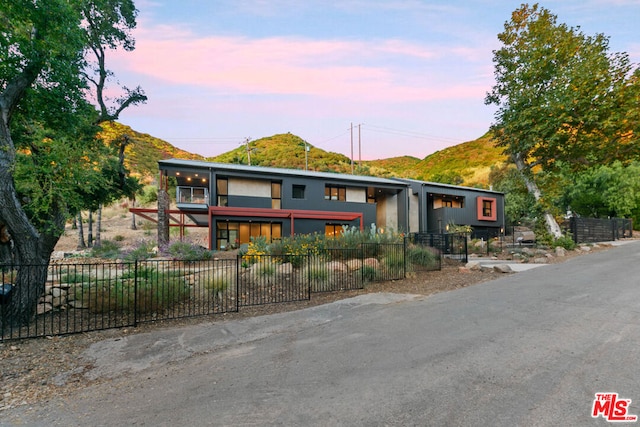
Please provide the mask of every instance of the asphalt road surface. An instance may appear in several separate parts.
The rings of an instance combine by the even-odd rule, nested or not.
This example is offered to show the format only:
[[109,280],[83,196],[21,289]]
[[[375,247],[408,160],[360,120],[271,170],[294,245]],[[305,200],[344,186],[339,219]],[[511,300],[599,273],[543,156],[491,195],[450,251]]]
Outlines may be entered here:
[[631,399],[623,414],[640,416],[640,241],[469,287],[428,297],[382,294],[368,295],[295,312],[139,334],[94,344],[85,355],[96,367],[85,375],[102,380],[81,392],[31,407],[20,407],[0,413],[0,425],[119,426],[249,426],[276,425],[303,426],[575,426],[610,425],[602,405],[595,419],[592,415],[595,393],[618,393],[618,399]]

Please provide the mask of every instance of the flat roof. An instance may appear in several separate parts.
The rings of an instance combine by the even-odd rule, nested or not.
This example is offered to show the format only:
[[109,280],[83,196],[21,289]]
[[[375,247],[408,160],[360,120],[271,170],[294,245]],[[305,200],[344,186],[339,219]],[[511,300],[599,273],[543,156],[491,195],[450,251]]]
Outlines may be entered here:
[[402,182],[398,180],[369,176],[327,172],[308,171],[296,169],[279,168],[271,167],[242,165],[192,160],[178,159],[170,159],[166,160],[158,160],[160,166],[177,168],[184,167],[189,167],[213,169],[236,172],[257,173],[273,175],[282,175],[337,180],[348,181],[381,185],[388,185],[398,187],[407,187],[407,183]]

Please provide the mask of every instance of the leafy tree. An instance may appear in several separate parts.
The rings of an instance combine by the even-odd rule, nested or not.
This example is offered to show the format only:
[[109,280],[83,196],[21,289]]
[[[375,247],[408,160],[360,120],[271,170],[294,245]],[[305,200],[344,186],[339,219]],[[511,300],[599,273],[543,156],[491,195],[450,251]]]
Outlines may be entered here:
[[[0,0],[0,207],[0,222],[12,237],[13,247],[10,260],[19,266],[12,299],[3,312],[2,324],[22,324],[28,322],[44,287],[48,260],[64,228],[65,220],[73,213],[110,196],[105,196],[117,181],[119,191],[127,191],[127,174],[117,150],[109,149],[96,136],[101,121],[115,119],[123,107],[144,101],[142,92],[129,91],[110,109],[97,88],[104,87],[106,80],[90,78],[96,69],[99,75],[109,75],[100,59],[97,68],[88,67],[86,49],[95,51],[97,45],[115,47],[125,34],[109,28],[130,28],[135,22],[135,8],[130,0]],[[88,81],[96,82],[98,112],[86,99]]]
[[[525,4],[513,12],[511,21],[504,24],[504,31],[497,36],[504,46],[494,52],[496,83],[484,102],[497,105],[496,121],[492,127],[497,139],[497,144],[510,156],[525,179],[528,190],[539,201],[544,203],[538,183],[538,173],[552,171],[560,165],[567,170],[574,172],[601,163],[608,163],[616,159],[627,160],[638,157],[640,146],[637,140],[639,127],[637,103],[640,99],[639,71],[633,67],[626,54],[609,54],[608,38],[601,34],[587,36],[578,29],[557,23],[557,18],[544,8]],[[549,232],[557,237],[562,234],[547,203],[545,217]]]
[[536,216],[540,214],[534,198],[528,191],[522,176],[510,163],[502,163],[504,164],[492,167],[489,177],[489,180],[494,190],[505,193],[505,219],[508,226],[520,224],[529,224],[535,221]]
[[605,217],[612,216],[627,217],[634,216],[636,220],[640,211],[640,163],[636,162],[628,166],[624,166],[621,162],[617,161],[610,165],[603,165],[585,171],[576,176],[575,181],[572,186],[567,186],[563,199],[565,206],[581,216],[596,217]]

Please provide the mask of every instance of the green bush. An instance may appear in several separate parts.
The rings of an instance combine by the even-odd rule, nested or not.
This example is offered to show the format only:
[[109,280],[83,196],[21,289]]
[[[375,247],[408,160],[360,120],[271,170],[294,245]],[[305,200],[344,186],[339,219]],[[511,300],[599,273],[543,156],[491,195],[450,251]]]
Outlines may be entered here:
[[94,247],[91,250],[91,256],[98,258],[117,259],[120,255],[120,245],[114,242],[107,240],[103,240],[100,246]]
[[375,281],[378,275],[378,272],[376,268],[372,266],[366,265],[365,264],[362,268],[362,276],[365,281]]
[[567,234],[553,240],[552,245],[554,247],[562,247],[567,250],[571,250],[575,249],[576,245],[576,244],[571,236],[572,235]]
[[140,241],[137,247],[123,254],[123,258],[125,261],[132,262],[138,260],[143,260],[148,259],[156,255],[155,250],[154,252],[155,244],[150,241]]
[[83,302],[84,307],[93,313],[100,313],[115,311],[131,312],[135,309],[139,313],[146,313],[164,310],[170,308],[174,305],[189,298],[190,294],[190,288],[183,277],[177,272],[161,272],[151,267],[142,267],[137,270],[138,281],[135,280],[136,271],[131,269],[123,274],[119,279],[109,282],[100,282],[86,283],[75,291],[75,296]]
[[175,241],[170,243],[167,247],[162,250],[163,254],[177,260],[194,261],[211,259],[212,253],[203,247],[193,243],[185,241]]
[[412,265],[416,265],[424,267],[432,267],[437,266],[439,260],[439,256],[430,248],[423,247],[411,245],[407,249],[407,259],[408,263]]

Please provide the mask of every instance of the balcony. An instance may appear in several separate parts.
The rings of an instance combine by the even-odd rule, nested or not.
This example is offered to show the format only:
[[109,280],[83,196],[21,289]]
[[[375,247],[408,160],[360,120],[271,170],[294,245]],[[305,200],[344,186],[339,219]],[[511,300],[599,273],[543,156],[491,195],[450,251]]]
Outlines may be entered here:
[[176,191],[176,203],[179,208],[204,208],[208,207],[209,201],[209,195],[208,188],[202,187],[192,187],[178,186]]

